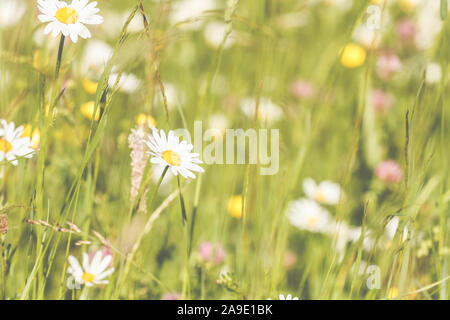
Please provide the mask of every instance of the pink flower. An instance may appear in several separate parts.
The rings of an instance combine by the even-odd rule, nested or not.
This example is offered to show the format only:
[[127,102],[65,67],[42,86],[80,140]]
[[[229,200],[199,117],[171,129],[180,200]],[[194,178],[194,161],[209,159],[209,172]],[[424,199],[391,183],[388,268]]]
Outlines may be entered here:
[[[147,147],[144,141],[148,135],[143,124],[136,128],[132,129],[130,134],[128,137],[128,141],[131,151],[130,155],[131,159],[131,182],[130,199],[132,203],[136,200],[139,190],[144,172],[149,156],[147,152]],[[144,200],[148,191],[146,188],[140,202],[138,210],[142,212],[146,212],[146,203]]]
[[402,170],[398,163],[392,160],[382,161],[376,168],[375,171],[376,175],[381,181],[389,183],[397,183],[401,181],[402,177]]
[[403,42],[411,42],[414,40],[416,32],[416,27],[415,22],[409,19],[405,19],[398,22],[396,28],[397,35],[399,39]]
[[399,58],[394,52],[390,51],[386,51],[382,53],[381,53],[378,59],[376,67],[377,72],[381,79],[387,79],[391,77],[393,73],[397,72],[401,67],[402,66],[401,62]]
[[314,85],[306,81],[299,80],[292,83],[290,87],[290,91],[292,95],[296,98],[301,99],[308,99],[312,98],[315,94],[315,89]]
[[371,102],[376,112],[380,113],[384,113],[386,112],[392,107],[393,103],[393,96],[390,94],[383,91],[379,89],[372,91],[371,96]]
[[182,296],[180,293],[166,293],[166,295],[165,293],[161,299],[162,300],[181,300]]
[[222,263],[225,258],[226,253],[222,246],[219,244],[213,244],[208,241],[204,241],[206,242],[201,243],[198,249],[198,255],[200,259],[202,262],[211,263],[214,265],[218,265]]
[[294,267],[297,262],[298,258],[298,256],[294,251],[290,250],[287,250],[284,256],[283,265],[286,269],[290,269]]

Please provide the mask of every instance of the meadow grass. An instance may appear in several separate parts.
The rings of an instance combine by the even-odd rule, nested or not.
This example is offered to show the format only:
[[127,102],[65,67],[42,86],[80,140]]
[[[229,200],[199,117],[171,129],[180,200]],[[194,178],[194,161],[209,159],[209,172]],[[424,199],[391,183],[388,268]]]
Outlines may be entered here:
[[[450,200],[449,149],[445,140],[450,137],[448,62],[450,55],[448,9],[441,0],[439,21],[430,20],[430,29],[440,25],[426,49],[398,39],[397,23],[407,19],[420,22],[421,9],[412,7],[408,1],[355,1],[345,9],[335,1],[244,0],[219,1],[216,7],[175,22],[170,17],[178,1],[134,0],[97,1],[105,23],[90,28],[93,38],[76,41],[43,34],[44,25],[38,21],[36,1],[21,0],[25,9],[19,22],[0,28],[0,118],[22,125],[29,124],[39,132],[39,145],[32,159],[20,159],[17,167],[4,160],[2,167],[0,215],[7,216],[8,230],[0,237],[2,254],[0,292],[2,299],[160,299],[168,294],[187,299],[266,299],[289,293],[302,299],[449,299],[449,204]],[[179,176],[165,184],[161,173],[154,179],[151,162],[146,163],[135,199],[130,198],[131,162],[128,137],[140,113],[154,117],[157,129],[171,130],[183,127],[193,133],[195,120],[201,120],[205,129],[211,125],[212,115],[221,114],[230,128],[279,128],[279,171],[274,175],[260,175],[261,164],[203,164],[204,172],[189,180]],[[339,248],[339,235],[301,230],[291,225],[287,215],[293,200],[306,197],[302,182],[309,177],[337,182],[342,191],[337,204],[325,206],[333,219],[361,229],[360,236]],[[68,288],[69,255],[81,260],[82,253],[106,248],[113,258],[114,271],[108,278],[109,284]],[[351,69],[343,62],[346,44],[356,42],[354,33],[368,20],[367,7],[377,2],[381,12],[380,45],[363,49],[366,55],[362,64]],[[89,44],[101,40],[112,48],[108,61],[100,62],[100,70],[86,67],[94,57],[85,57]],[[399,181],[384,181],[377,173],[377,165],[390,158],[399,164],[402,173]],[[388,76],[380,75],[380,55],[392,51],[401,59],[401,68]],[[373,105],[371,94],[377,87],[393,96],[393,106],[380,113]],[[267,97],[282,109],[283,116],[277,121],[257,119]],[[222,246],[226,256],[217,263],[198,252],[205,240]],[[225,26],[214,47],[204,37],[209,23],[220,22]],[[298,97],[290,88],[299,79],[315,86],[311,96]],[[255,117],[247,117],[240,107],[242,98],[254,98]],[[395,216],[399,223],[394,236],[386,241],[386,226]],[[430,81],[430,61],[440,66],[441,76],[437,81]],[[230,215],[230,197],[242,196],[234,216]],[[131,74],[140,84],[131,90],[124,90]],[[79,107],[91,100],[93,107],[87,117]],[[375,288],[368,286],[368,279],[379,280]],[[92,91],[86,84],[88,79],[96,83]],[[374,242],[370,248],[364,248],[368,237]]]

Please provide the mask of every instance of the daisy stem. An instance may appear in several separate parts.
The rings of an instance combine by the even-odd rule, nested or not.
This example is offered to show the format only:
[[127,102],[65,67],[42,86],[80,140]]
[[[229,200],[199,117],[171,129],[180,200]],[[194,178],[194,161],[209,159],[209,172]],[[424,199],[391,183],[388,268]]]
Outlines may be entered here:
[[86,286],[85,285],[81,293],[79,300],[87,300],[89,291],[89,288]]
[[149,198],[148,206],[148,210],[151,212],[154,201],[156,197],[158,191],[167,172],[169,168],[169,166],[166,166],[155,188],[150,199]]
[[61,65],[63,51],[65,39],[65,35],[61,35],[58,52],[56,65],[55,72],[55,80],[58,79]]
[[187,217],[186,212],[184,200],[181,189],[180,179],[178,174],[177,180],[179,192],[179,196],[182,216],[182,222],[184,230],[185,238],[185,248],[186,246],[185,255],[185,271],[183,281],[183,299],[189,298],[190,294],[189,271],[189,254],[190,250],[189,235],[189,229],[187,221]]
[[2,235],[1,238],[1,247],[2,253],[1,251],[2,257],[2,300],[5,300],[6,298],[6,276],[7,260],[5,246],[5,235]]

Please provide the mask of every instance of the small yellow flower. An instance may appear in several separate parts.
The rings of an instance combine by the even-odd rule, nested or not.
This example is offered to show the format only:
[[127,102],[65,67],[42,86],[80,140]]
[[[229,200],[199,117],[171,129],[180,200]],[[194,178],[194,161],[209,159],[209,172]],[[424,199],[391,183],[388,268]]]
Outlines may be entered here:
[[232,217],[239,219],[242,217],[243,201],[242,197],[241,195],[237,195],[229,198],[227,202],[227,210]]
[[[409,295],[409,300],[414,300],[416,299],[418,295],[417,293],[414,293]],[[411,291],[410,289],[410,292],[414,292],[418,290],[418,289],[414,287]]]
[[33,55],[33,57],[32,66],[37,70],[43,70],[48,63],[49,63],[49,59],[47,55],[43,56],[42,51],[40,50],[36,50]]
[[400,0],[398,1],[401,8],[406,11],[411,11],[418,5],[414,2],[416,1],[406,0]]
[[136,120],[136,121],[139,126],[144,124],[148,125],[148,127],[152,128],[156,126],[156,121],[152,116],[141,113],[142,114],[139,114]]
[[[94,101],[90,101],[81,105],[80,109],[82,114],[88,119],[90,120],[93,118],[94,114],[95,107],[95,103]],[[100,116],[100,109],[98,106],[95,115],[95,119],[96,121],[99,120]]]
[[32,130],[32,126],[31,124],[27,124],[25,125],[24,126],[24,131],[22,135],[24,137],[29,137],[31,141],[32,146],[31,147],[35,149],[39,147],[40,139],[40,132],[39,128],[34,128],[36,129]]
[[91,94],[95,94],[97,90],[98,86],[98,83],[86,78],[82,80],[82,83],[83,87],[87,93]]
[[350,68],[355,68],[360,66],[365,63],[366,56],[366,52],[364,48],[356,44],[352,43],[351,43],[347,45],[346,45],[342,51],[341,54],[341,62],[345,67]]
[[393,287],[388,290],[388,299],[393,299],[398,298],[398,293],[399,295],[398,288],[394,287]]

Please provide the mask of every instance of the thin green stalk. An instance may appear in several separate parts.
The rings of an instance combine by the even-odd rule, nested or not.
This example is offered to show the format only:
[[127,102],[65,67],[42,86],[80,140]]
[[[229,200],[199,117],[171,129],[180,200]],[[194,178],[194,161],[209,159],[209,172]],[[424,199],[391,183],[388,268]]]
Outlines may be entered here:
[[[150,218],[146,225],[144,229],[140,234],[135,243],[130,253],[127,257],[125,263],[124,270],[121,276],[119,281],[115,292],[113,296],[116,300],[119,296],[122,288],[128,276],[132,262],[136,253],[139,248],[143,238],[150,228],[153,220]],[[150,211],[152,209],[153,203],[157,193],[166,173],[168,172],[169,166],[166,166],[154,190],[147,207]]]
[[178,174],[177,179],[179,194],[180,203],[182,218],[182,223],[184,231],[185,239],[185,245],[186,249],[185,254],[185,267],[183,281],[183,298],[185,299],[190,297],[190,290],[189,267],[189,254],[190,250],[189,235],[188,224],[185,206],[184,199],[182,193],[179,175]]
[[57,80],[59,76],[62,61],[63,47],[64,49],[65,36],[61,34],[58,51],[57,60],[55,70],[55,77],[54,75],[55,80]]

